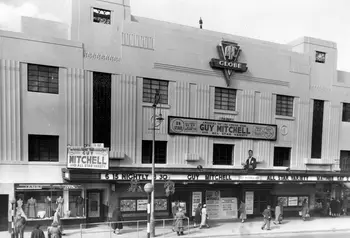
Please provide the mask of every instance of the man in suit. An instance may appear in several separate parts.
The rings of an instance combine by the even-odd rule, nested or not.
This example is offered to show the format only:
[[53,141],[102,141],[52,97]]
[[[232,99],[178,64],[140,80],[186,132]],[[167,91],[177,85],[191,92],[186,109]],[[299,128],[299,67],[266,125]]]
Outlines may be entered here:
[[256,160],[253,156],[253,151],[251,150],[248,151],[249,156],[247,160],[246,161],[246,166],[245,164],[244,169],[249,170],[255,170],[256,166],[257,166],[257,162]]

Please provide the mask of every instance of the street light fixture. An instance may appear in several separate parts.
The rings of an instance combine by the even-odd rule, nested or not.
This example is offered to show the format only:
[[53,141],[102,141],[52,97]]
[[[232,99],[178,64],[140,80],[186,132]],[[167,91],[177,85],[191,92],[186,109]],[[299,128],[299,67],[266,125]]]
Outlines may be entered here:
[[[161,113],[158,115],[156,115],[156,110],[157,106],[160,102],[161,96],[159,92],[159,90],[156,90],[154,101],[153,106],[152,104],[153,112],[153,121],[152,130],[153,134],[152,147],[152,178],[151,183],[153,187],[153,189],[151,193],[151,214],[150,219],[151,233],[151,237],[155,237],[155,225],[154,221],[155,219],[154,215],[155,191],[154,193],[155,187],[155,135],[156,127],[158,127],[164,119]],[[158,124],[156,124],[156,121],[158,121]]]

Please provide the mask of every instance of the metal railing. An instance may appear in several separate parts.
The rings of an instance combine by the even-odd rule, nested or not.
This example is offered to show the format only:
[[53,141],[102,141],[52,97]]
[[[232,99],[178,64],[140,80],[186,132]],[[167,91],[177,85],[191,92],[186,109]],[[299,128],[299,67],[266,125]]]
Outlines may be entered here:
[[[135,235],[137,234],[137,238],[144,237],[147,233],[147,220],[137,220],[135,221],[130,221],[108,222],[90,223],[86,223],[80,224],[80,237],[82,238],[86,237],[90,234],[96,233],[100,234],[104,232],[108,232],[110,238],[112,238],[112,234],[114,231],[111,224],[122,224],[123,228],[121,231],[121,236],[125,232],[130,235],[132,232],[134,236],[127,236],[130,237],[136,237]],[[161,238],[170,233],[175,233],[171,230],[173,227],[174,219],[158,219],[154,220],[155,228],[155,232],[158,238],[160,230]],[[189,218],[183,218],[183,223],[185,224],[185,220],[187,220],[187,230],[185,225],[183,226],[186,233],[190,235],[190,223]],[[94,235],[90,237],[95,237]],[[165,230],[170,229],[167,231]]]

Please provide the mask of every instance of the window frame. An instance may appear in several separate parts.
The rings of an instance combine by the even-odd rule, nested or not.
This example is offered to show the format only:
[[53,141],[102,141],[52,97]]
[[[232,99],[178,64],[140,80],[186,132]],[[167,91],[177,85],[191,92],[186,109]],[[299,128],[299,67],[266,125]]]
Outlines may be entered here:
[[[155,164],[167,164],[167,155],[168,149],[167,151],[168,141],[155,141]],[[152,164],[152,140],[142,140],[141,162],[143,164]],[[164,150],[161,154],[160,150]],[[145,152],[147,152],[147,155],[145,155]],[[146,144],[147,142],[147,146]]]
[[[27,91],[30,92],[42,93],[55,94],[59,94],[59,67],[45,65],[35,64],[28,64],[27,67]],[[40,91],[40,88],[45,89],[47,89],[47,91]],[[47,84],[47,86],[40,86],[40,84]],[[30,88],[32,87],[37,87],[38,89],[34,90],[36,89]],[[34,67],[38,68],[35,71]],[[56,89],[54,90],[49,90],[51,89]]]
[[[274,149],[273,166],[276,167],[290,167],[291,163],[291,153],[292,149],[291,147],[275,146]],[[277,153],[276,149],[284,150],[288,150],[288,160],[285,161],[289,161],[288,165],[284,165],[285,159],[282,159],[282,161],[279,159],[276,162],[276,151]],[[283,151],[279,151],[279,154],[283,153],[281,152]],[[279,158],[281,157],[277,157]]]
[[[287,95],[276,94],[276,106],[275,115],[278,116],[293,117],[294,115],[294,99],[295,97]],[[291,102],[289,101],[291,98]],[[291,109],[291,113],[290,115],[290,111]],[[291,104],[291,108],[290,106]]]
[[342,122],[350,122],[350,103],[343,103],[342,114]]
[[[160,98],[159,104],[168,105],[169,101],[169,81],[157,79],[149,78],[143,78],[142,93],[142,102],[145,103],[154,103],[154,99],[156,92],[156,90],[159,90]],[[150,86],[148,87],[144,87],[148,85]]]
[[[59,136],[57,135],[44,135],[32,134],[28,134],[28,162],[59,162]],[[45,158],[41,153],[43,152],[48,153],[47,157]],[[43,144],[46,145],[48,146],[44,148]],[[57,158],[56,156],[54,153],[57,153]]]
[[[237,89],[229,88],[227,88],[215,87],[214,96],[214,109],[217,110],[234,111],[232,112],[236,111],[237,97]],[[225,100],[222,99],[227,99],[227,101]],[[223,96],[224,93],[224,98]],[[226,93],[227,91],[227,95]]]
[[[92,22],[94,23],[106,25],[112,25],[112,10],[105,9],[97,7],[92,7]],[[109,22],[105,23],[107,22],[95,21],[95,9],[96,10],[108,12],[110,13],[109,16]],[[97,14],[101,15],[103,14],[96,13]],[[104,15],[104,16],[108,16],[109,15]]]
[[[213,159],[212,161],[213,165],[229,165],[227,166],[233,165],[234,159],[234,144],[228,144],[214,143],[213,146]],[[224,159],[221,159],[223,157],[221,154],[218,156],[217,157],[216,152],[218,152],[216,149],[217,145],[219,147],[226,147],[224,152],[226,153],[223,153],[230,157],[228,157]],[[218,160],[215,158],[217,158],[221,158]]]
[[[350,150],[340,150],[339,166],[341,171],[350,172]],[[344,161],[344,157],[346,157],[342,155],[345,153],[347,154],[348,161],[346,162]]]
[[[315,51],[315,62],[318,63],[324,63],[322,64],[326,63],[326,52],[320,51]],[[317,56],[320,54],[324,56],[323,57],[320,61]]]

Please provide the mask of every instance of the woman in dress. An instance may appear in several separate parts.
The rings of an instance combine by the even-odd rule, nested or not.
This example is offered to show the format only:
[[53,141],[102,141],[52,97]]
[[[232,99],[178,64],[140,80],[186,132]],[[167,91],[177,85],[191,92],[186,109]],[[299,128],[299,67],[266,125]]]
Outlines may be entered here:
[[179,208],[177,214],[176,212],[175,221],[175,231],[176,231],[178,236],[183,235],[184,235],[184,232],[183,219],[186,219],[187,218],[183,212],[183,209],[181,208]]
[[275,225],[280,224],[281,224],[281,204],[282,203],[278,202],[275,208],[275,219],[274,223]]
[[51,216],[51,199],[48,195],[45,199],[45,208],[46,214],[45,212],[46,217],[50,218]]
[[199,225],[201,222],[201,213],[202,205],[200,204],[199,203],[195,211],[194,222],[194,227],[197,227],[197,223]]
[[302,218],[305,222],[306,216],[309,212],[308,204],[307,199],[304,199],[303,203],[302,204]]
[[209,228],[208,222],[207,224],[208,216],[207,211],[206,204],[204,204],[202,209],[201,212],[201,223],[199,228],[201,229],[204,225],[205,226],[208,228]]
[[247,218],[246,211],[245,203],[242,201],[241,201],[239,209],[240,214],[240,218],[242,222],[243,224],[244,222]]
[[36,198],[35,200],[32,196],[28,201],[28,217],[31,218],[36,218]]

